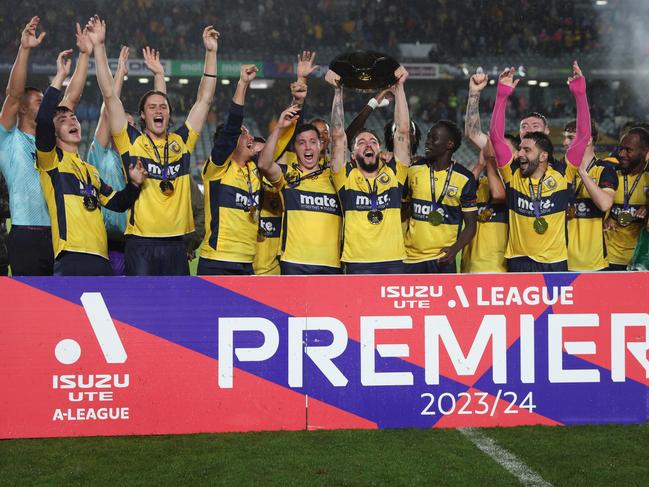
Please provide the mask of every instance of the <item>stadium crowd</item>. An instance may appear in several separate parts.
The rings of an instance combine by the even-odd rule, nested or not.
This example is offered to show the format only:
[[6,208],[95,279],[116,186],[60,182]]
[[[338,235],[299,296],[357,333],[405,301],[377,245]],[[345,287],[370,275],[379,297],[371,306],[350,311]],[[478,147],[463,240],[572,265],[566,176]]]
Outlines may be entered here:
[[[471,170],[453,160],[463,138],[462,130],[441,109],[432,109],[424,129],[412,121],[406,92],[408,73],[402,65],[394,71],[394,83],[370,99],[347,126],[341,77],[330,69],[325,77],[327,98],[333,97],[330,122],[308,116],[311,103],[315,54],[307,50],[298,55],[297,78],[290,86],[291,104],[281,112],[269,133],[253,134],[243,125],[244,111],[257,109],[247,103],[248,90],[257,73],[256,65],[243,65],[225,120],[214,132],[212,152],[202,169],[203,195],[190,176],[190,156],[211,112],[217,85],[217,56],[221,34],[213,27],[187,29],[186,35],[203,39],[204,72],[184,122],[171,129],[174,108],[167,94],[164,70],[156,50],[143,48],[144,61],[154,77],[154,89],[143,94],[136,113],[127,113],[120,95],[130,49],[122,46],[115,74],[108,67],[106,21],[93,15],[85,26],[76,25],[77,60],[71,74],[73,50],[61,51],[56,58],[57,71],[45,93],[27,84],[29,59],[46,37],[37,16],[23,28],[0,117],[0,168],[7,184],[12,225],[6,246],[13,275],[188,275],[190,261],[197,253],[199,275],[456,273],[460,254],[462,272],[537,272],[626,270],[640,235],[647,224],[649,133],[646,123],[629,123],[621,133],[617,149],[606,161],[596,158],[597,129],[591,118],[584,75],[575,61],[568,85],[576,118],[563,127],[565,158],[556,158],[545,115],[536,112],[518,113],[507,109],[519,81],[513,67],[500,73],[494,103],[481,107],[481,94],[489,79],[482,71],[471,76],[467,98],[464,136],[481,151]],[[103,102],[89,154],[80,155],[81,127],[76,114],[86,84],[91,56]],[[375,109],[392,105],[393,117],[380,135],[365,126]],[[506,117],[519,118],[519,134],[506,134]],[[492,111],[488,133],[481,128],[480,109]]]

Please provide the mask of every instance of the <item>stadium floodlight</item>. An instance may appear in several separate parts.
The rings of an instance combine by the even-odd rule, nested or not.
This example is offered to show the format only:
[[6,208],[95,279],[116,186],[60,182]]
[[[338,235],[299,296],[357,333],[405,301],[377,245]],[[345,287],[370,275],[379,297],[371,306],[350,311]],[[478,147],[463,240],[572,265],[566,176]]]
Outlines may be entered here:
[[267,89],[273,86],[274,82],[274,80],[264,79],[254,79],[250,84],[250,88],[253,89]]
[[143,78],[138,78],[138,82],[142,84],[146,84],[149,83],[149,79],[147,78],[141,77]]
[[221,84],[224,85],[228,85],[230,84],[230,80],[226,78],[225,78],[221,80]]
[[608,3],[608,1],[606,0],[596,0],[595,5],[598,6],[606,6]]
[[489,82],[489,85],[493,85],[495,84],[495,80],[493,79],[492,78]]
[[170,80],[171,78],[167,76],[164,77],[165,82],[170,82]]
[[178,82],[179,82],[180,85],[185,85],[189,84],[189,80],[186,78],[180,78]]
[[125,75],[123,80],[126,81],[129,79],[127,75]]
[[545,88],[549,86],[549,82],[545,81],[543,81],[539,83],[539,86],[543,88]]
[[527,83],[529,86],[534,86],[538,84],[538,81],[536,80],[528,80]]

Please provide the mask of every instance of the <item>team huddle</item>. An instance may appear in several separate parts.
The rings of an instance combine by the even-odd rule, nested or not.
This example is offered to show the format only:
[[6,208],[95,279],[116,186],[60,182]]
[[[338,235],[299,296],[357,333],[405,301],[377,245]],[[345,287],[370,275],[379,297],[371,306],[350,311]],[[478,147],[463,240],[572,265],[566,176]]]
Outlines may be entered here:
[[[115,74],[111,72],[105,47],[106,23],[94,15],[83,28],[76,24],[78,59],[64,94],[61,89],[71,70],[71,50],[62,51],[57,57],[57,72],[44,94],[26,85],[29,52],[44,40],[36,16],[25,27],[0,116],[0,165],[9,189],[12,226],[9,238],[9,258],[13,275],[189,275],[187,238],[204,222],[204,235],[197,251],[199,275],[457,273],[460,253],[462,272],[534,272],[626,270],[644,225],[649,197],[649,130],[642,124],[632,124],[623,132],[616,152],[603,161],[596,157],[597,130],[590,117],[585,78],[576,62],[567,84],[576,104],[576,119],[564,127],[565,158],[555,158],[547,120],[537,112],[522,118],[519,136],[505,133],[507,101],[518,84],[513,67],[501,72],[488,133],[482,133],[478,110],[480,94],[489,81],[482,72],[471,76],[464,135],[479,149],[479,162],[470,170],[453,159],[464,134],[454,122],[440,119],[427,132],[422,156],[417,154],[422,132],[410,118],[405,88],[408,73],[402,65],[394,73],[395,84],[376,95],[346,128],[344,119],[343,88],[339,74],[329,70],[325,78],[333,90],[331,121],[308,120],[308,77],[316,70],[315,53],[306,51],[298,56],[296,81],[291,84],[292,105],[282,112],[267,139],[252,135],[243,124],[246,93],[258,70],[254,65],[243,65],[225,121],[215,131],[211,153],[202,170],[203,195],[191,178],[190,156],[205,124],[215,92],[219,33],[210,25],[203,30],[205,62],[196,100],[181,127],[170,130],[172,110],[158,53],[146,47],[142,52],[147,67],[154,76],[154,89],[142,95],[137,114],[127,114],[120,98],[129,50],[123,47]],[[74,113],[86,82],[89,60],[93,54],[103,105],[88,157],[80,157],[81,126]],[[375,108],[393,102],[394,116],[381,135],[364,127]],[[195,210],[197,200],[204,208],[204,216]]]

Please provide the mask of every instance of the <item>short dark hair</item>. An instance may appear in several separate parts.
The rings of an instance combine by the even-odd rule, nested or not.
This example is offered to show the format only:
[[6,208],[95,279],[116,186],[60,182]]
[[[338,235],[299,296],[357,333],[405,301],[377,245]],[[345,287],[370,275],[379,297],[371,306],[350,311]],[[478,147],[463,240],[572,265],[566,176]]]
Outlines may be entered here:
[[28,86],[24,88],[23,95],[26,95],[30,93],[31,92],[42,94],[42,92],[40,89],[30,86]]
[[325,124],[328,125],[330,124],[325,120],[322,118],[314,118],[308,123],[313,124],[317,123],[315,122],[320,122]]
[[138,116],[143,112],[146,102],[150,96],[157,95],[163,96],[165,99],[169,108],[169,114],[171,120],[172,112],[172,106],[168,95],[162,91],[154,90],[149,90],[141,97],[138,106]]
[[638,136],[644,148],[649,148],[649,131],[641,126],[635,126],[628,131],[624,136],[634,135]]
[[439,125],[443,126],[447,131],[451,140],[454,145],[452,152],[456,152],[461,145],[462,139],[462,132],[456,123],[450,120],[444,119],[435,122],[430,128],[428,134],[435,126]]
[[318,139],[320,137],[320,133],[316,126],[311,123],[304,123],[306,124],[298,125],[296,128],[294,133],[293,140],[295,140],[299,134],[309,131],[314,131],[317,135]]
[[514,147],[514,148],[518,150],[520,148],[520,144],[521,140],[519,136],[513,134],[507,133],[504,135],[505,139],[506,139],[510,141]]
[[259,136],[255,136],[253,139],[254,142],[261,143],[266,143],[266,139],[263,137]]
[[521,116],[521,121],[527,118],[536,118],[541,119],[546,127],[550,126],[549,125],[547,120],[545,116],[538,112],[529,112],[522,117]]
[[[573,119],[566,123],[564,127],[564,132],[575,133],[576,131],[576,123],[577,121]],[[591,136],[593,140],[593,144],[597,142],[599,133],[595,123],[591,118]]]
[[353,148],[355,146],[358,136],[363,133],[369,133],[373,135],[378,141],[380,146],[382,144],[381,137],[374,130],[364,127],[359,130],[353,138],[351,147]]
[[60,105],[55,108],[55,116],[61,113],[72,113],[74,114],[73,110],[72,110],[68,107],[64,105]]
[[553,158],[553,145],[550,139],[546,134],[542,132],[537,131],[535,132],[530,132],[526,133],[523,139],[529,139],[534,141],[536,146],[542,151],[546,152],[548,155],[548,162]]
[[[392,152],[394,151],[394,140],[393,135],[396,127],[394,121],[390,120],[389,122],[385,124],[384,128],[385,146],[387,151]],[[413,137],[414,135],[414,142],[411,147],[411,155],[415,155],[418,149],[420,142],[422,134],[421,130],[415,121],[410,121],[410,132]]]

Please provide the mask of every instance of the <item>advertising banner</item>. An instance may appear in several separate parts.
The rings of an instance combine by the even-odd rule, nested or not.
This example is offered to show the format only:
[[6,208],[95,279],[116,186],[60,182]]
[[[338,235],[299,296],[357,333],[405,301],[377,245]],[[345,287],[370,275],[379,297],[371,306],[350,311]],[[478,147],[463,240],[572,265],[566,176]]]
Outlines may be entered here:
[[649,299],[649,273],[456,275],[110,278],[0,278],[0,388],[0,434],[1,438],[357,428],[443,427],[639,423],[647,421],[649,408]]

